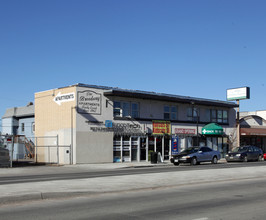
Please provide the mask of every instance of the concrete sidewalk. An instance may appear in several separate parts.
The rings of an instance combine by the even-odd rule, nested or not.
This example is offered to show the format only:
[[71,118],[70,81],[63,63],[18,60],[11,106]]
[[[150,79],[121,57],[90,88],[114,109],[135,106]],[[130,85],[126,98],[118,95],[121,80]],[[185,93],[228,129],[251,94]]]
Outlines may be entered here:
[[[78,196],[89,196],[103,193],[124,192],[129,191],[149,189],[159,189],[163,187],[176,187],[188,184],[203,184],[207,182],[230,181],[241,179],[266,178],[266,166],[262,165],[263,166],[224,169],[220,168],[215,169],[197,170],[177,171],[162,173],[144,174],[120,176],[99,177],[95,178],[68,180],[62,180],[39,182],[22,183],[1,185],[0,190],[0,204],[15,202],[21,202],[29,200],[38,200],[58,198],[64,198]],[[100,166],[96,165],[77,165],[70,167],[65,166],[53,167],[17,168],[13,168],[10,172],[14,173],[10,175],[17,175],[17,171],[19,170],[27,173],[35,169],[35,172],[40,172],[39,174],[47,172],[60,173],[68,171],[74,172],[77,171],[92,169],[104,167],[105,170],[107,168],[103,165]],[[119,165],[115,164],[111,169],[121,168],[124,164]],[[159,164],[165,166],[171,166],[171,164]],[[147,163],[139,164],[140,165],[147,165]],[[5,170],[1,168],[0,173]],[[108,166],[110,168],[109,163]]]
[[[119,163],[111,163],[91,164],[87,164],[65,165],[52,165],[30,166],[19,167],[7,168],[0,168],[0,177],[9,176],[32,175],[36,175],[59,173],[74,173],[85,172],[95,170],[93,171],[108,170],[126,168],[149,167],[158,167],[162,166],[165,167],[170,166],[174,166],[170,161],[166,161],[162,163],[141,162]],[[226,159],[222,159],[217,163],[226,163]]]

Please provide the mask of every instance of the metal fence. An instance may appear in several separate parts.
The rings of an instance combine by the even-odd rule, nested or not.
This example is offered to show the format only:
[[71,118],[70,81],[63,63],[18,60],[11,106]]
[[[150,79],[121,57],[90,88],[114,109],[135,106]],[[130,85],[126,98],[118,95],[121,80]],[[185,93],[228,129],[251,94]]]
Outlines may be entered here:
[[14,162],[28,162],[35,163],[56,164],[71,164],[71,145],[59,145],[58,136],[34,137],[26,137],[22,135],[0,135],[0,146],[1,148],[9,150],[9,156],[10,166],[11,168]]

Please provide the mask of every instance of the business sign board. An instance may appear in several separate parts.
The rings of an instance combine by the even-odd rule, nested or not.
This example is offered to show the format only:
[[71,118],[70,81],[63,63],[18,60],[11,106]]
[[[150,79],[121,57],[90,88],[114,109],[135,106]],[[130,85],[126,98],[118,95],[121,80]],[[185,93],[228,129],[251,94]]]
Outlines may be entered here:
[[172,146],[171,144],[172,148],[171,151],[172,149],[172,153],[170,154],[175,155],[177,155],[179,151],[178,148],[178,137],[172,137]]
[[196,133],[196,129],[192,129],[182,128],[175,128],[175,134],[190,135],[195,135]]
[[101,94],[94,92],[95,91],[85,90],[87,91],[79,92],[78,93],[78,104],[77,102],[78,107],[78,111],[79,113],[88,114],[93,114],[100,115],[101,113]]
[[228,89],[227,90],[227,100],[229,101],[238,100],[249,99],[250,97],[250,88],[248,87],[240,87],[242,88]]
[[153,134],[163,135],[166,134],[170,135],[171,133],[171,125],[170,121],[153,121]]

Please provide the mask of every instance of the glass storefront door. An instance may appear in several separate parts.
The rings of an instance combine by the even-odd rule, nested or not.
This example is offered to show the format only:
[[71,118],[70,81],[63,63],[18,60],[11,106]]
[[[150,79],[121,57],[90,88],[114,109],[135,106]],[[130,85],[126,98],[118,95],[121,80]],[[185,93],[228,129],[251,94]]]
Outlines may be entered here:
[[131,161],[137,161],[138,159],[138,154],[139,144],[138,137],[132,137],[131,140]]
[[145,161],[146,159],[146,138],[140,138],[140,159],[141,161]]

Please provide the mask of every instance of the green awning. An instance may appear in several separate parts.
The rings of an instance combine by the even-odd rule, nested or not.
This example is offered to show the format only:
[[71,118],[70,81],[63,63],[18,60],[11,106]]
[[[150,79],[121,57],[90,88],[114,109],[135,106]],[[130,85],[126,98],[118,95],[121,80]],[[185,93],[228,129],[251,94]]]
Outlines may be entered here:
[[202,128],[202,134],[205,135],[223,135],[224,131],[223,133],[223,128],[219,125],[216,123],[211,123],[209,124],[208,124]]

